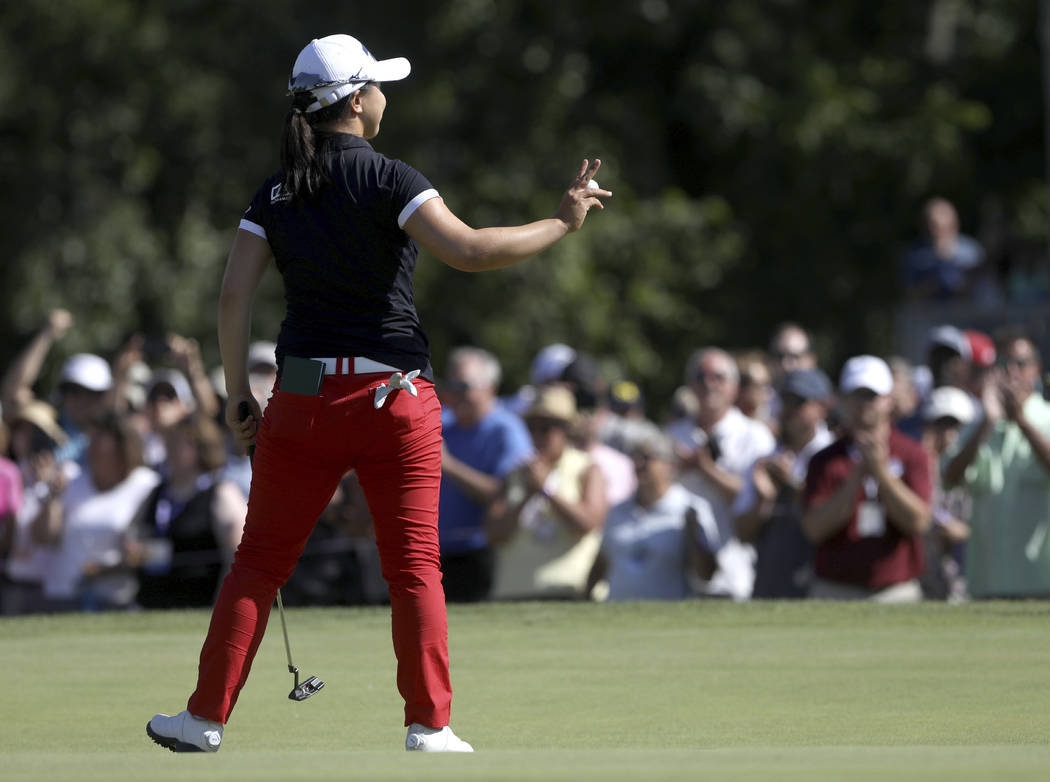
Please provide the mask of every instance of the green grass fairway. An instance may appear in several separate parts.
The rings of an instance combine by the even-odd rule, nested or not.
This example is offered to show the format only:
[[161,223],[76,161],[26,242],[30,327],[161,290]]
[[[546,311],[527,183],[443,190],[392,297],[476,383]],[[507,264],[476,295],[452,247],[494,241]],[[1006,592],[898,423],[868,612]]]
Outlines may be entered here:
[[383,780],[767,780],[1050,780],[1050,604],[1026,603],[901,607],[825,603],[743,604],[698,601],[676,604],[524,604],[451,608],[450,626],[455,697],[452,725],[479,750],[472,757],[404,754],[401,702],[395,688],[388,609],[289,611],[292,653],[305,675],[318,675],[328,683],[324,691],[302,704],[286,699],[293,680],[286,670],[279,623],[275,615],[218,755],[175,755],[152,745],[143,732],[150,715],[181,710],[195,681],[196,659],[209,616],[203,612],[52,617],[0,620],[0,656],[8,683],[0,704],[0,780]]

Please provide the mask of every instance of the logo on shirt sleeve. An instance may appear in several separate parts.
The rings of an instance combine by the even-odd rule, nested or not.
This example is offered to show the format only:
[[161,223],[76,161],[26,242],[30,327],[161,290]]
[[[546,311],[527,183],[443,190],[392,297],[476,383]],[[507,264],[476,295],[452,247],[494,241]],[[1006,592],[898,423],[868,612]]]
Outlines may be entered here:
[[270,201],[272,205],[280,202],[291,200],[292,194],[283,188],[283,183],[280,183],[271,188]]

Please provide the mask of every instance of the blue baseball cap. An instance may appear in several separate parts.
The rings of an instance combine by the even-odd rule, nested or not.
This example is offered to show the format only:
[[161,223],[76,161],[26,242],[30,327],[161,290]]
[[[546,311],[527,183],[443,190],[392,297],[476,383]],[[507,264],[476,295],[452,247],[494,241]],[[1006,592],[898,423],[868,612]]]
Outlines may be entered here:
[[814,368],[789,372],[782,381],[779,391],[781,395],[793,395],[808,401],[816,400],[823,401],[828,399],[832,394],[832,385],[828,377],[820,370]]

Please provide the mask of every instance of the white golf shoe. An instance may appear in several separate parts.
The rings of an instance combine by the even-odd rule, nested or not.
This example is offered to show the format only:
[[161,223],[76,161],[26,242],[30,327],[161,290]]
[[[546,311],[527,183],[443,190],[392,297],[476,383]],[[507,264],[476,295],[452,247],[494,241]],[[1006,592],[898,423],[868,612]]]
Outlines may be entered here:
[[455,735],[449,726],[438,728],[428,728],[418,723],[412,723],[408,728],[405,745],[406,751],[440,752],[474,752],[472,746]]
[[174,716],[159,714],[154,716],[147,724],[146,731],[149,737],[157,744],[174,752],[216,752],[220,747],[223,731],[223,724],[196,717],[185,710]]

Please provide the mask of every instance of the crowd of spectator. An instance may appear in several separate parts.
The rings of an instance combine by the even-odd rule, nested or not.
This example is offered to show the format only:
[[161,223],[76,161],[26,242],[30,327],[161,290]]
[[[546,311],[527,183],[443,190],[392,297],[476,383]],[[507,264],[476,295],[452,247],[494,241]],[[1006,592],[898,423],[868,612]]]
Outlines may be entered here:
[[[690,355],[666,417],[651,421],[643,393],[630,379],[609,376],[599,359],[560,343],[538,351],[526,386],[502,396],[499,358],[477,346],[458,347],[439,366],[444,429],[443,474],[439,520],[444,585],[448,601],[547,599],[580,600],[818,598],[899,601],[1050,597],[1050,415],[1036,342],[1018,329],[991,336],[943,324],[928,333],[925,361],[915,366],[899,357],[851,356],[832,383],[804,327],[789,322],[775,329],[766,348],[732,352],[710,345]],[[0,391],[4,417],[0,433],[0,607],[4,615],[77,610],[122,610],[210,605],[241,537],[251,477],[250,461],[221,425],[224,394],[221,371],[206,372],[196,343],[173,334],[160,342],[134,337],[109,361],[93,354],[75,354],[62,364],[56,389],[35,395],[46,356],[73,324],[70,314],[58,309],[5,370]],[[368,508],[353,472],[338,487],[283,594],[291,605],[377,604],[386,600]],[[253,343],[249,360],[253,391],[264,406],[278,374],[273,343]]]

